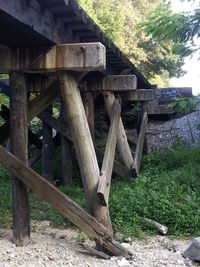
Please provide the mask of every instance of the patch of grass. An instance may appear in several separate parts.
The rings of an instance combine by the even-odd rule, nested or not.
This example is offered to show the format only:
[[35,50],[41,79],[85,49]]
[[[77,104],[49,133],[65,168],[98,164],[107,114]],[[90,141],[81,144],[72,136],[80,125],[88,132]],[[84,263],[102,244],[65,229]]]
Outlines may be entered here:
[[[169,235],[184,236],[191,235],[200,236],[200,210],[199,206],[200,200],[200,147],[194,148],[190,148],[186,146],[179,146],[166,151],[156,150],[143,158],[143,167],[141,173],[137,179],[130,181],[121,181],[116,179],[112,181],[111,192],[109,202],[110,214],[114,229],[122,233],[127,237],[141,237],[145,234],[156,234],[156,230],[143,220],[144,217],[152,219],[169,227]],[[71,226],[70,222],[61,215],[45,201],[40,200],[36,194],[30,193],[31,218],[39,220],[49,220],[56,226],[61,225],[66,227]],[[0,170],[0,227],[5,227],[11,224],[11,211],[10,174],[1,167]],[[73,199],[86,210],[86,204],[84,194],[82,188],[78,187],[70,188],[59,188],[65,193]]]

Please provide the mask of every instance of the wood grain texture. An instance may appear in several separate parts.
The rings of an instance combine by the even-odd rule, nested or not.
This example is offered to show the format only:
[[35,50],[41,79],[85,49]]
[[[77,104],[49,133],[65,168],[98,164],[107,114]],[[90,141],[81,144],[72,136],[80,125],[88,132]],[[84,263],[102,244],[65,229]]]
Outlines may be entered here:
[[147,112],[144,112],[141,125],[140,128],[139,136],[138,136],[136,148],[134,158],[133,165],[133,169],[136,175],[138,175],[140,170],[141,161],[143,149],[144,142],[145,138],[146,130],[148,119]]
[[92,92],[84,92],[83,95],[83,100],[85,111],[89,126],[91,135],[93,141],[94,143],[95,133],[95,116],[94,97],[94,93]]
[[[27,115],[27,94],[25,78],[22,73],[12,72],[10,75],[10,84],[12,87],[10,94],[10,119],[12,152],[26,165],[28,165],[28,138]],[[14,176],[12,178],[12,201],[13,223],[13,239],[15,244],[21,246],[25,245],[29,242],[30,234],[30,223],[29,206],[28,189],[24,183],[20,180]]]
[[123,102],[128,102],[145,101],[151,101],[155,99],[155,91],[152,89],[139,89],[134,91],[128,92],[126,92],[122,94],[121,95]]
[[[133,165],[133,159],[132,155],[128,142],[124,128],[121,118],[120,119],[118,132],[117,143],[117,148],[121,156],[123,162],[128,169],[131,170]],[[112,106],[115,100],[115,97],[113,93],[111,92],[107,92],[105,93],[104,94],[104,99],[106,106],[106,108],[110,118],[111,119],[112,110]]]
[[59,75],[60,85],[63,102],[67,116],[68,121],[71,134],[73,137],[74,144],[82,178],[84,190],[85,191],[89,212],[93,215],[104,225],[112,232],[112,228],[108,208],[102,206],[97,196],[97,186],[99,181],[100,173],[95,152],[86,116],[77,81],[74,77],[72,73],[66,72],[59,72],[58,75]]
[[88,71],[101,70],[106,69],[105,48],[101,43],[82,43],[80,44],[65,44],[53,46],[48,48],[44,47],[26,48],[15,48],[1,49],[0,52],[0,73],[8,73],[11,71],[36,72],[54,72],[58,70]]
[[115,100],[115,101],[112,108],[112,112],[110,126],[105,151],[103,162],[101,170],[100,180],[99,180],[97,192],[103,206],[108,206],[108,202],[110,189],[111,179],[112,173],[115,154],[115,151],[118,133],[119,123],[120,118],[121,108],[119,100]]
[[132,254],[119,244],[114,241],[111,234],[109,230],[100,223],[93,217],[90,215],[79,206],[63,193],[30,168],[16,157],[0,145],[0,163],[2,164],[16,176],[24,183],[35,192],[43,199],[45,200],[57,210],[70,220],[88,235],[93,238],[99,241],[112,255],[128,257]]

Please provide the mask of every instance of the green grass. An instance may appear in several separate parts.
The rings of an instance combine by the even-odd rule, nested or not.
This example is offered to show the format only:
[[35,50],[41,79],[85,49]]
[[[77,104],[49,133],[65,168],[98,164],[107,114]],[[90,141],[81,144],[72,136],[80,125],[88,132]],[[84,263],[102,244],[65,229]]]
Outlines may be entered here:
[[[154,151],[143,159],[142,170],[140,175],[137,179],[130,181],[122,181],[115,179],[112,183],[109,203],[110,213],[114,229],[121,232],[126,236],[139,237],[150,234],[156,234],[155,229],[143,220],[144,217],[153,219],[169,227],[169,235],[184,236],[190,235],[199,236],[200,234],[200,147],[192,149],[186,146],[179,146],[166,152],[160,150]],[[30,195],[31,218],[38,220],[50,220],[56,226],[62,226],[66,227],[71,226],[68,220],[57,212],[47,203],[39,199],[36,194],[32,193]],[[10,227],[11,223],[11,205],[10,186],[11,182],[9,173],[0,167],[0,227]],[[71,197],[80,205],[86,209],[86,205],[83,190],[79,187],[73,187],[71,188],[61,188],[61,190]]]

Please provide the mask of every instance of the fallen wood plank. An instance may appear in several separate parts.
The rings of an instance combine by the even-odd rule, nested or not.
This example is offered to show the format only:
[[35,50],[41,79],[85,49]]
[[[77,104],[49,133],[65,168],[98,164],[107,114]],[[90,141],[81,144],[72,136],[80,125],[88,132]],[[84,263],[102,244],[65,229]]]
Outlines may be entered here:
[[104,157],[102,166],[101,171],[100,179],[98,185],[97,193],[101,201],[102,205],[107,206],[108,206],[108,202],[110,189],[111,177],[112,176],[113,164],[115,155],[115,151],[117,139],[119,124],[121,110],[121,106],[120,105],[119,100],[115,100],[112,110],[111,121],[110,127],[107,140]]
[[[68,128],[60,121],[53,117],[47,115],[49,114],[40,114],[40,116],[39,117],[45,121],[48,125],[55,129],[61,134],[66,137],[66,138],[72,142],[73,142],[71,135]],[[122,165],[122,164],[115,160],[114,162],[113,171],[114,172],[121,177],[125,179],[129,179],[129,178],[133,177],[133,173],[126,167]],[[96,147],[95,148],[96,155],[99,161],[101,162],[103,161],[104,153],[103,151]]]
[[106,61],[105,57],[106,53],[105,48],[102,44],[97,42],[98,43],[86,43],[62,44],[51,47],[14,48],[1,49],[0,52],[0,73],[8,73],[11,71],[21,71],[30,73],[33,72],[54,72],[58,70],[88,71],[103,70],[106,68]]
[[136,177],[139,174],[141,161],[143,149],[144,142],[146,131],[147,124],[148,120],[147,112],[144,112],[144,113],[140,129],[140,132],[137,141],[137,143],[134,157],[133,166],[133,172],[134,170]]
[[109,231],[93,217],[90,215],[68,197],[63,193],[26,165],[2,146],[0,146],[0,163],[6,167],[9,170],[31,189],[38,194],[41,198],[45,200],[71,221],[88,235],[93,238],[99,241],[112,255],[128,257],[132,254],[119,244],[114,241]]
[[[117,143],[117,148],[121,156],[123,162],[126,167],[130,170],[132,169],[133,165],[133,159],[132,155],[128,142],[124,128],[121,118],[120,119],[118,132]],[[106,106],[106,108],[110,118],[111,118],[112,110],[112,106],[115,100],[115,97],[113,93],[111,92],[107,92],[105,93],[104,94],[104,99]]]
[[158,231],[159,232],[164,235],[166,235],[168,231],[168,228],[165,226],[151,219],[145,218],[143,218],[144,220],[154,226],[155,226]]

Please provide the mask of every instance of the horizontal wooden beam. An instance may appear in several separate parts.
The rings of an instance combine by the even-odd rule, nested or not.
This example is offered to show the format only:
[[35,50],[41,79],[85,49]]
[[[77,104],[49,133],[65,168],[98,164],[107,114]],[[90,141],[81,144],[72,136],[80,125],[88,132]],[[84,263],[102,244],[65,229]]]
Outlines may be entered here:
[[154,89],[139,89],[134,91],[123,93],[121,96],[123,101],[126,102],[144,101],[151,101],[155,99],[155,93]]
[[29,73],[34,72],[54,72],[58,70],[88,71],[103,70],[106,68],[106,53],[105,48],[102,44],[97,42],[98,43],[85,43],[67,44],[57,45],[52,47],[46,48],[42,47],[24,48],[8,48],[0,50],[0,73],[8,73],[11,71],[21,71]]
[[99,79],[94,78],[88,79],[88,83],[87,86],[82,85],[84,86],[81,89],[84,91],[111,91],[122,92],[133,91],[137,89],[137,77],[134,75],[109,75],[101,79],[97,78]]
[[16,157],[0,145],[0,163],[2,164],[31,189],[38,194],[41,198],[45,200],[76,225],[87,234],[92,237],[99,241],[112,255],[119,256],[129,257],[133,255],[122,246],[114,241],[108,230],[93,217],[90,215],[68,197],[54,186],[26,165]]
[[160,105],[158,104],[158,100],[154,100],[156,101],[149,101],[148,103],[144,103],[143,107],[145,112],[146,110],[148,114],[149,115],[171,115],[175,113],[174,109],[173,108],[168,106],[169,105]]

